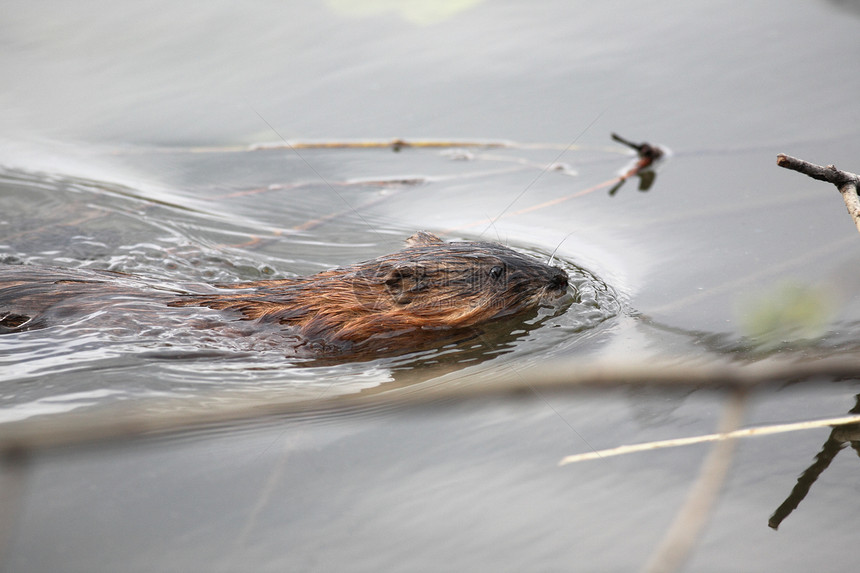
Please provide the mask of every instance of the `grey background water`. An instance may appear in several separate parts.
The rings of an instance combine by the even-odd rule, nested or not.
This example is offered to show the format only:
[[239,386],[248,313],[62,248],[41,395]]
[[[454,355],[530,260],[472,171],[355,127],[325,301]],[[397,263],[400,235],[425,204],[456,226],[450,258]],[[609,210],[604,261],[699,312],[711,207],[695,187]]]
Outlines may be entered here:
[[[579,307],[494,337],[489,347],[361,363],[299,368],[276,351],[217,345],[217,353],[180,328],[151,329],[134,339],[75,326],[0,338],[0,418],[4,423],[63,419],[131,404],[157,412],[262,397],[281,400],[477,383],[552,360],[665,361],[701,364],[771,359],[800,360],[856,352],[858,237],[834,189],[774,166],[777,152],[859,171],[858,32],[860,8],[852,2],[680,2],[332,1],[246,4],[149,2],[114,7],[98,2],[5,2],[0,27],[0,255],[4,262],[122,270],[169,282],[223,281],[304,274],[392,252],[417,228],[461,238],[490,237],[545,258],[557,247],[562,264],[594,274],[580,285],[601,313]],[[556,468],[564,454],[714,431],[725,397],[707,390],[672,393],[625,389],[513,401],[475,401],[456,405],[317,415],[264,426],[234,426],[160,441],[58,451],[34,459],[3,565],[8,571],[212,570],[637,570],[645,564],[694,482],[708,446],[693,446]],[[727,484],[685,571],[848,569],[855,560],[858,460],[850,449],[836,458],[795,513],[774,533],[766,522],[827,438],[828,428],[740,442]],[[756,393],[747,408],[745,424],[755,425],[840,416],[855,405],[856,381]],[[630,181],[611,197],[603,189],[519,213],[610,180],[630,159],[609,137],[610,132],[667,145],[673,152],[647,193]],[[246,151],[251,143],[281,143],[288,140],[502,140],[539,145],[499,149],[275,149]],[[803,308],[801,328],[769,328],[768,317]],[[332,218],[299,233],[294,228],[331,214]]]

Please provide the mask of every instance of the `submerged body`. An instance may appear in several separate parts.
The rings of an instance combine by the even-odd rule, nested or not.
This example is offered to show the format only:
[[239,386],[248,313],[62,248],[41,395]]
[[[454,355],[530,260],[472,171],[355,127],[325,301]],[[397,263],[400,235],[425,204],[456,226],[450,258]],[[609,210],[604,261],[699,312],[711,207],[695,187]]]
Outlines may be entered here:
[[[313,357],[406,352],[431,340],[442,339],[499,318],[515,315],[557,301],[567,292],[568,276],[564,271],[492,242],[445,242],[433,235],[421,232],[408,239],[406,248],[391,255],[305,277],[203,287],[200,294],[115,273],[16,266],[0,268],[0,333],[44,327],[96,312],[120,313],[135,321],[135,313],[176,312],[181,307],[204,307],[218,312],[221,325],[243,321],[267,327],[276,326],[288,333],[292,352]],[[145,302],[143,309],[134,306]]]

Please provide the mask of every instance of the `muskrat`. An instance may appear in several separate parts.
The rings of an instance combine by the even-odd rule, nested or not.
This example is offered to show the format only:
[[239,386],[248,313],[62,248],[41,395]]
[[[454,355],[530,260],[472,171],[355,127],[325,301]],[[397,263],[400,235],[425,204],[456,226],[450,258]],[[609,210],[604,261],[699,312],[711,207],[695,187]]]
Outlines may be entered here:
[[132,312],[148,312],[154,308],[205,307],[219,312],[218,326],[247,320],[261,328],[274,326],[285,332],[293,354],[311,356],[334,356],[406,352],[432,339],[441,339],[496,319],[514,315],[560,300],[568,290],[568,273],[493,242],[445,242],[431,233],[420,232],[407,239],[405,249],[375,259],[305,277],[216,285],[200,285],[196,288],[161,285],[121,273],[18,266],[0,266],[0,334],[48,326],[90,313],[127,313],[129,322],[136,320]]

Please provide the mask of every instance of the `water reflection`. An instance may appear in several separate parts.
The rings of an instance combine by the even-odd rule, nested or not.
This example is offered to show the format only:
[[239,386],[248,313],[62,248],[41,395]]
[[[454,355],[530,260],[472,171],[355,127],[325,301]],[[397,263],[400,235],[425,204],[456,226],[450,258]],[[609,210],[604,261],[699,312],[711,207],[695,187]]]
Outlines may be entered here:
[[[769,519],[768,526],[776,530],[784,520],[795,510],[808,494],[812,486],[821,475],[828,467],[839,452],[848,445],[860,455],[860,423],[835,426],[830,435],[815,458],[815,462],[804,471],[797,479],[797,483],[787,498],[776,510]],[[855,406],[848,412],[852,414],[860,414],[860,395],[856,395],[855,400]]]

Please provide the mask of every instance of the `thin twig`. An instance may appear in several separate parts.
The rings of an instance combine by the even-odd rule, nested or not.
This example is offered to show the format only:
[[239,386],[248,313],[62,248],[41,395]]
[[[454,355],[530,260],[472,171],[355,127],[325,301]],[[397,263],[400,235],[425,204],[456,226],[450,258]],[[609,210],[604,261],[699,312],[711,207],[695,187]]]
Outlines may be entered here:
[[650,144],[646,142],[637,144],[623,138],[615,133],[611,133],[611,137],[613,140],[623,144],[635,150],[640,159],[650,159],[649,164],[654,161],[661,158],[665,154],[664,150],[660,146]]
[[781,167],[802,173],[814,179],[827,182],[835,185],[842,195],[844,203],[858,230],[860,233],[860,198],[858,198],[858,189],[860,189],[860,175],[838,169],[833,164],[825,167],[780,153],[777,157],[777,165]]
[[653,182],[653,172],[651,168],[669,152],[661,146],[643,142],[639,144],[633,143],[612,132],[612,139],[633,149],[637,152],[637,156],[633,164],[626,168],[620,175],[582,190],[514,211],[509,211],[510,207],[518,200],[525,190],[519,195],[498,215],[494,218],[475,221],[449,228],[440,233],[444,235],[482,225],[492,224],[503,218],[513,217],[560,204],[571,199],[583,196],[611,186],[609,194],[613,195],[629,178],[636,176],[643,176],[647,173],[651,173],[652,177],[643,181],[640,190],[647,191]]
[[733,439],[759,437],[791,432],[823,428],[841,428],[860,424],[860,415],[854,415],[828,418],[781,424],[775,424],[735,430],[727,433],[717,433],[655,441],[600,450],[567,456],[559,462],[559,466],[592,460],[605,459],[609,457],[657,450]]
[[[721,490],[731,464],[735,442],[731,439],[717,441],[702,464],[699,474],[684,503],[679,510],[661,542],[651,556],[644,569],[647,573],[671,573],[676,571],[687,561],[693,548],[698,540]],[[745,394],[737,390],[727,402],[719,425],[719,433],[727,434],[737,429],[742,421],[745,403]]]
[[598,146],[585,146],[543,142],[527,143],[504,140],[439,140],[419,139],[407,140],[397,138],[390,140],[368,140],[336,141],[332,140],[310,141],[290,140],[286,143],[280,142],[255,143],[250,145],[172,147],[146,147],[126,148],[114,151],[114,155],[148,154],[153,153],[224,153],[249,152],[288,149],[388,149],[398,151],[404,148],[438,149],[459,148],[533,150],[581,150],[585,149],[615,153],[617,148]]

